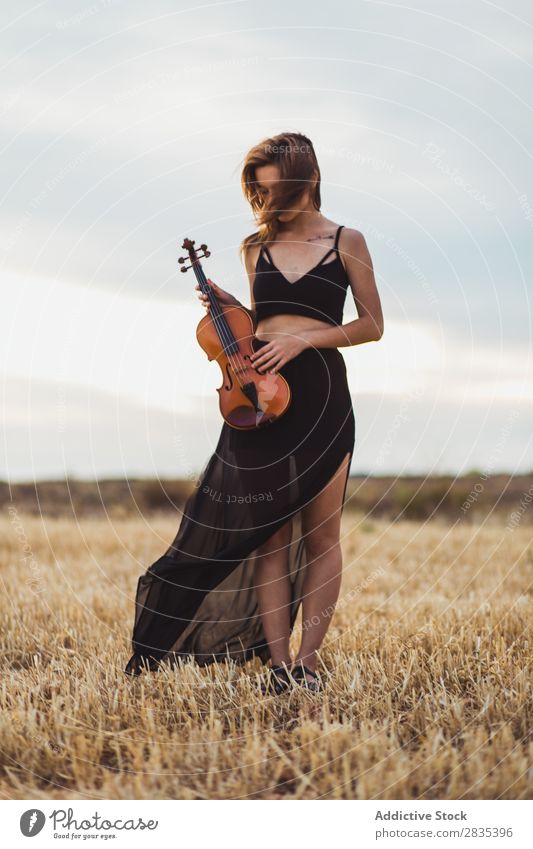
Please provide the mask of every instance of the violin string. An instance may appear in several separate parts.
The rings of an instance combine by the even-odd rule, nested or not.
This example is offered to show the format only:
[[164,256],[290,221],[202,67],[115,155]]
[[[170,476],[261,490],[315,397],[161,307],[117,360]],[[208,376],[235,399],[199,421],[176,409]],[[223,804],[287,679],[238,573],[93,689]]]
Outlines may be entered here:
[[236,340],[231,338],[230,331],[224,316],[216,299],[216,296],[213,296],[212,307],[212,318],[215,324],[219,329],[219,334],[225,347],[225,351],[228,358],[232,364],[237,381],[241,389],[243,385],[236,369],[236,362],[235,355],[231,352],[231,348]]
[[[241,381],[239,374],[240,369],[246,370],[250,367],[245,362],[239,347],[237,347],[237,354],[226,350],[228,358],[232,364],[235,376],[241,388],[245,385]],[[220,325],[227,331],[227,323],[224,315],[222,311],[219,312],[220,320]],[[238,344],[234,337],[232,339],[227,335],[228,342],[228,346],[233,347],[234,344]]]
[[[228,326],[225,317],[215,296],[213,296],[214,306],[214,319],[211,315],[216,327],[218,322],[219,331],[219,336],[222,340],[223,344],[232,347],[234,343],[238,344]],[[235,377],[240,388],[243,389],[243,385],[235,364],[238,360],[233,353],[226,349],[226,354],[233,367]],[[197,278],[201,274],[202,282],[208,286],[205,274],[199,262],[193,264]],[[251,366],[244,361],[239,346],[237,350],[240,366],[245,371],[250,370]]]
[[[212,294],[212,304],[211,319],[213,322],[224,347],[226,354],[231,363],[232,355],[227,349],[232,343],[229,333],[229,328],[224,320],[219,307],[218,301],[210,289],[202,267],[197,257],[190,263],[197,279],[201,286],[203,285],[207,291],[208,297]],[[241,389],[244,385],[240,382],[240,378],[235,370],[235,365],[232,363],[234,370],[235,376]]]
[[[241,367],[246,370],[250,368],[245,362],[241,353],[240,348],[237,348],[240,365],[237,361],[236,355],[229,350],[237,340],[235,338],[231,339],[224,315],[220,309],[220,306],[215,296],[212,297],[215,302],[212,317],[215,324],[219,329],[219,335],[222,339],[223,344],[227,347],[226,354],[232,365],[236,380],[242,390],[244,384],[242,382],[239,373]],[[203,270],[200,265],[198,272],[202,277],[202,281],[208,285]]]
[[[239,375],[238,369],[242,368],[246,370],[251,367],[245,363],[241,353],[240,348],[237,348],[237,357],[229,350],[237,340],[231,338],[230,333],[226,320],[215,296],[213,298],[215,303],[212,317],[215,325],[219,327],[219,335],[222,339],[224,345],[227,346],[226,353],[233,367],[234,373],[241,390],[243,388],[243,384]],[[202,267],[198,269],[202,277],[203,282],[207,283]]]

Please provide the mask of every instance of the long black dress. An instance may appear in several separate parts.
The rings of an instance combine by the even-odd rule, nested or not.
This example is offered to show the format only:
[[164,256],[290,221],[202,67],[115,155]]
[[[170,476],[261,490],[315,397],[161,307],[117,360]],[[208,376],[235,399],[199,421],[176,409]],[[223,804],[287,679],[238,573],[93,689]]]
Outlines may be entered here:
[[[338,348],[307,348],[279,369],[291,388],[291,402],[286,412],[272,424],[253,430],[239,430],[223,423],[217,447],[205,465],[187,502],[177,534],[167,551],[138,579],[131,657],[124,672],[138,676],[143,669],[158,670],[161,660],[173,665],[178,658],[203,664],[230,659],[242,663],[258,655],[265,663],[270,657],[259,614],[254,578],[257,548],[288,521],[293,524],[288,556],[292,598],[290,612],[291,632],[299,609],[306,565],[305,542],[301,535],[301,511],[336,473],[347,452],[350,456],[342,501],[344,507],[347,480],[355,442],[355,422],[344,359]],[[259,254],[254,282],[254,297],[258,321],[270,314],[288,313],[309,315],[341,325],[348,280],[338,249],[340,226],[334,244],[313,269],[291,284],[276,267],[267,248]],[[268,343],[254,336],[253,343],[256,350]]]

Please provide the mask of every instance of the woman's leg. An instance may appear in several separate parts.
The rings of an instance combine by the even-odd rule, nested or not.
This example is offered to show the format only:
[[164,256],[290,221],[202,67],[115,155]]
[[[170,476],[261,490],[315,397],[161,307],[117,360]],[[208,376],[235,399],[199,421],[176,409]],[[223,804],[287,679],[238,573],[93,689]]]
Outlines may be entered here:
[[316,664],[316,654],[329,627],[340,591],[342,572],[342,555],[340,543],[340,528],[342,509],[342,502],[349,470],[350,453],[348,453],[337,470],[323,490],[302,510],[302,533],[304,540],[307,559],[306,573],[302,589],[302,636],[301,645],[295,660],[301,661],[314,672]]
[[258,548],[254,571],[255,585],[262,625],[270,649],[272,665],[285,664],[290,665],[291,661],[289,651],[291,590],[288,569],[288,560],[292,529],[291,519]]

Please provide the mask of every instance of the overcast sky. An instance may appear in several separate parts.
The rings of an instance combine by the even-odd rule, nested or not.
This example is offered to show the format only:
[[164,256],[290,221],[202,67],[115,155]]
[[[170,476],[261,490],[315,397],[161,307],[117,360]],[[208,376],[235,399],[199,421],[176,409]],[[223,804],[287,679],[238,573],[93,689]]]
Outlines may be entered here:
[[[194,278],[177,270],[184,236],[207,242],[213,255],[204,264],[205,272],[249,306],[249,285],[238,255],[238,242],[255,227],[239,183],[241,162],[251,144],[283,130],[301,131],[313,139],[321,166],[323,213],[334,221],[363,231],[370,249],[385,316],[385,334],[380,342],[341,349],[347,364],[357,427],[353,474],[532,470],[533,399],[531,329],[533,205],[533,11],[530,4],[428,0],[311,3],[247,0],[208,3],[51,0],[35,4],[4,1],[2,5],[0,99],[0,263],[2,270],[0,328],[4,438],[0,477],[12,481],[46,477],[194,476],[215,448],[221,425],[216,392],[222,376],[196,343],[195,328],[203,313],[194,293]],[[348,295],[345,322],[357,317],[352,297]]]

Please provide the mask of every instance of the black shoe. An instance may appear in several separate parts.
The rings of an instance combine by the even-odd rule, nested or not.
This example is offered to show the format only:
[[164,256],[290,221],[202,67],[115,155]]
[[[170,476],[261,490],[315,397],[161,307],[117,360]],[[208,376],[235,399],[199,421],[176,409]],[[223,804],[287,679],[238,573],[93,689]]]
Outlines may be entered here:
[[278,695],[289,691],[294,684],[294,682],[288,670],[285,666],[277,665],[272,665],[267,671],[268,676],[267,681],[261,684],[261,691],[263,695],[271,693]]
[[[318,693],[322,690],[322,686],[318,674],[307,667],[300,661],[294,665],[291,671],[291,675],[296,682],[313,693]],[[314,680],[312,681],[308,681],[306,675],[311,675]]]

